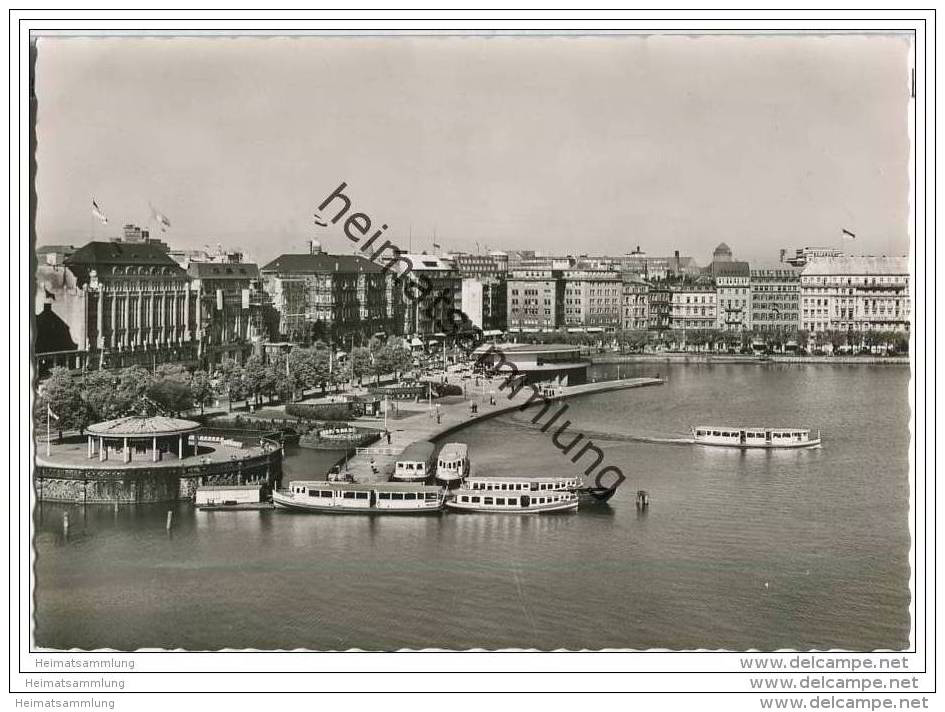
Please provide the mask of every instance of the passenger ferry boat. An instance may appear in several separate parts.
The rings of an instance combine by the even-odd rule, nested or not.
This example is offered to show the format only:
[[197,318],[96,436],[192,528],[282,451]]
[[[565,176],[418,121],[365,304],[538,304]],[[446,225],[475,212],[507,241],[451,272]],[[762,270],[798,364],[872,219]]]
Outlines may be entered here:
[[272,502],[279,509],[322,513],[405,514],[435,513],[442,510],[445,499],[444,488],[411,483],[384,483],[368,484],[338,483],[322,481],[291,481],[288,490],[273,491]]
[[582,483],[579,477],[563,477],[470,477],[466,479],[465,488],[476,491],[506,491],[530,493],[552,491],[573,491],[581,487]]
[[577,510],[579,503],[576,493],[564,490],[550,490],[536,494],[522,490],[510,491],[471,489],[464,487],[453,492],[453,496],[445,502],[450,511],[465,512],[480,512],[514,514],[537,514]]
[[470,465],[467,445],[463,443],[446,443],[440,451],[437,461],[436,479],[448,486],[458,484],[470,473]]
[[465,487],[477,491],[512,491],[531,492],[564,491],[573,492],[578,495],[579,502],[583,504],[602,504],[608,501],[616,492],[617,487],[602,487],[585,485],[580,477],[559,476],[560,477],[475,477],[467,478]]
[[396,459],[392,480],[403,482],[421,482],[432,476],[435,471],[435,445],[428,441],[418,441],[409,445]]
[[819,430],[816,437],[811,437],[811,431],[807,429],[783,428],[762,428],[715,426],[695,426],[690,428],[695,443],[704,445],[743,448],[765,448],[769,449],[814,447],[822,444]]

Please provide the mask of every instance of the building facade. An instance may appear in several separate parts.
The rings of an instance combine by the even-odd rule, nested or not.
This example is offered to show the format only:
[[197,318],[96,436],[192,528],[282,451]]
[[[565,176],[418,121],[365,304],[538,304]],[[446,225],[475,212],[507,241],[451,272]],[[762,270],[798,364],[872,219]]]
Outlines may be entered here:
[[908,332],[911,327],[911,303],[909,265],[906,257],[834,257],[813,259],[803,269],[800,276],[801,324],[808,332],[841,331],[853,332],[880,331]]
[[559,271],[548,269],[525,269],[512,271],[507,282],[507,329],[513,332],[529,332],[553,330],[564,324],[564,281]]
[[[714,260],[712,264],[717,296],[717,317],[716,328],[727,331],[743,331],[751,328],[751,305],[750,268],[747,262],[724,260]],[[727,247],[723,243],[716,251],[716,255],[722,247]]]
[[[469,326],[459,324],[456,320],[462,309],[462,278],[453,263],[436,256],[423,253],[402,253],[397,256],[396,268],[404,307],[403,333],[421,338],[433,336],[437,338],[452,337]],[[406,270],[407,263],[411,269]]]
[[624,330],[645,330],[649,329],[650,317],[649,295],[650,287],[648,283],[631,275],[626,275],[622,281],[622,321],[621,325]]
[[507,287],[505,278],[489,277],[483,278],[463,278],[462,283],[462,310],[474,326],[484,332],[506,331],[507,325]]
[[504,276],[506,269],[491,255],[454,254],[450,258],[461,278],[483,278]]
[[251,354],[254,346],[269,338],[265,312],[271,302],[263,289],[258,266],[251,263],[227,263],[190,261],[187,268],[195,309],[195,336],[200,361],[213,366],[227,357],[241,363]]
[[562,274],[564,282],[564,325],[568,327],[601,328],[608,330],[619,328],[622,322],[622,281],[619,272],[603,270],[565,270]]
[[342,345],[349,344],[352,339],[362,342],[377,333],[403,335],[403,294],[394,274],[371,261],[357,255],[330,255],[320,251],[307,254],[284,254],[261,268],[260,274],[273,306],[279,314],[279,331],[282,338],[297,341],[321,339]]
[[[187,273],[168,256],[165,249],[149,242],[93,241],[78,249],[59,264],[40,265],[36,277],[37,336],[36,349],[41,369],[53,365],[62,365],[74,368],[116,368],[136,364],[152,366],[171,361],[191,362],[196,356],[192,337],[195,312]],[[67,352],[62,358],[51,355],[60,351]]]
[[648,329],[657,332],[665,331],[672,328],[672,290],[666,285],[650,285],[647,296],[648,304]]
[[670,302],[670,324],[672,329],[687,331],[697,329],[706,330],[715,329],[717,322],[717,294],[715,286],[710,284],[678,285],[671,289]]
[[800,270],[785,263],[779,263],[774,265],[766,266],[759,265],[752,267],[750,274],[751,308],[750,322],[752,331],[763,334],[789,333],[801,328],[800,311]]

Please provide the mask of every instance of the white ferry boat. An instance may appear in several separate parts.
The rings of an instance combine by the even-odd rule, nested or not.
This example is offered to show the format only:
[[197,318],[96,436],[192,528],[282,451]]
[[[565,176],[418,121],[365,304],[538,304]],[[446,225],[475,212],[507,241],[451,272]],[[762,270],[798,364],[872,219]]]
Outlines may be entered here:
[[480,512],[514,514],[535,514],[578,510],[578,494],[563,490],[556,490],[535,494],[523,491],[472,490],[464,488],[453,491],[453,496],[445,502],[450,510],[460,512]]
[[769,449],[814,447],[822,444],[819,430],[815,438],[811,436],[811,431],[807,429],[716,426],[696,426],[691,428],[694,443],[703,445],[742,448],[765,448]]
[[470,473],[470,465],[467,445],[463,443],[447,443],[442,448],[437,459],[436,480],[450,486],[460,482]]
[[435,471],[435,445],[428,441],[420,441],[410,444],[396,459],[392,480],[403,482],[421,482],[432,476]]
[[478,491],[506,491],[521,492],[574,491],[583,485],[579,477],[556,477],[470,477],[466,479],[465,488]]
[[445,499],[444,488],[411,483],[384,483],[368,484],[338,483],[322,481],[291,481],[288,490],[273,491],[273,504],[279,509],[322,513],[407,514],[434,513],[442,510]]
[[465,487],[477,491],[517,491],[528,492],[567,491],[577,493],[580,504],[605,504],[616,492],[616,487],[593,486],[585,485],[581,477],[559,476],[555,477],[475,477],[466,479]]

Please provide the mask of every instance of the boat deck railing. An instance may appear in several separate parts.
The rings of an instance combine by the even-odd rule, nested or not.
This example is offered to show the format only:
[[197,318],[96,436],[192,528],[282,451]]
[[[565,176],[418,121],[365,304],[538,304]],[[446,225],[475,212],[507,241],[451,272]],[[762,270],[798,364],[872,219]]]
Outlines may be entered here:
[[356,454],[359,455],[363,454],[368,455],[378,455],[395,456],[400,454],[403,452],[404,448],[393,446],[379,446],[377,447],[360,447],[356,448]]

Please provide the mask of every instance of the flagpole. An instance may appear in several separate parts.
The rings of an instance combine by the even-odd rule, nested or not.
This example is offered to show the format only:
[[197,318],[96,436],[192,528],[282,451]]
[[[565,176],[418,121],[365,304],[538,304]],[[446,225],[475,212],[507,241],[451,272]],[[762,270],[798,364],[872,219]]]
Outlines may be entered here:
[[50,409],[47,404],[47,415],[46,432],[47,436],[46,441],[46,457],[49,458],[50,456],[50,441],[51,437],[50,428]]

